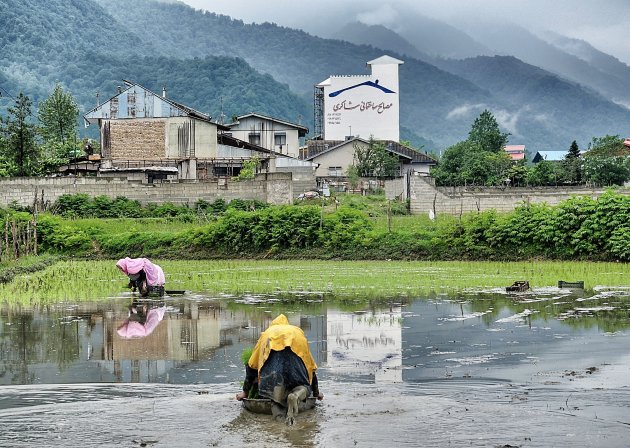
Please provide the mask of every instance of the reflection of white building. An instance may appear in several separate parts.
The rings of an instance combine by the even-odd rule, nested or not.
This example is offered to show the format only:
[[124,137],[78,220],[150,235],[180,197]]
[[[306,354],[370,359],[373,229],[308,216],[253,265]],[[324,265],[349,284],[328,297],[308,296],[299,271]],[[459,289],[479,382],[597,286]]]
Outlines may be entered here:
[[351,314],[329,309],[327,313],[327,338],[328,352],[327,367],[336,373],[360,375],[374,375],[376,382],[402,382],[402,329],[401,325],[402,317],[400,307],[395,307],[388,311],[359,314]]
[[371,136],[378,140],[386,140],[399,141],[399,66],[403,61],[384,55],[367,63],[371,70],[371,75],[332,76],[316,85],[315,102],[315,135],[319,134],[323,140],[344,140],[349,136],[357,136],[367,139]]

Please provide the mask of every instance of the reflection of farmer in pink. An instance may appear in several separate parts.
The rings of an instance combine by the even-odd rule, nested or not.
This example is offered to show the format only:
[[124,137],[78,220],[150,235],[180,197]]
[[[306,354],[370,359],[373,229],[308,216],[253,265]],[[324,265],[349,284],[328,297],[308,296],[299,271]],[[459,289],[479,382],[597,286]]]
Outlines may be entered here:
[[150,335],[163,318],[166,308],[167,307],[161,307],[157,308],[153,308],[146,312],[146,321],[138,320],[134,319],[135,316],[130,311],[130,316],[117,330],[117,332],[121,337],[126,339],[144,337]]
[[129,277],[130,281],[128,286],[134,290],[138,289],[139,293],[143,296],[147,296],[152,287],[163,287],[165,281],[165,277],[162,268],[145,258],[137,258],[133,259],[127,257],[118,261],[116,265],[123,273]]

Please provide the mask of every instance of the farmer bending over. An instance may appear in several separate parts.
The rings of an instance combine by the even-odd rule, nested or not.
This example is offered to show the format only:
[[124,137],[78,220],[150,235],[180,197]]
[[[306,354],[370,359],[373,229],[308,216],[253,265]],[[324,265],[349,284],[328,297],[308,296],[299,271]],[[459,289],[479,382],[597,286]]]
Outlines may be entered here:
[[142,296],[148,295],[149,291],[149,287],[159,287],[165,285],[165,277],[162,268],[158,265],[145,258],[131,258],[127,257],[119,260],[116,264],[120,271],[129,277],[129,283],[128,287],[135,291],[136,287]]
[[323,394],[319,393],[316,372],[317,367],[309,349],[307,340],[302,330],[298,327],[290,324],[286,316],[282,314],[273,320],[269,328],[260,335],[246,366],[246,376],[242,391],[235,396],[238,401],[246,397],[253,385],[258,381],[258,392],[260,397],[271,399],[274,403],[274,415],[279,412],[278,405],[286,409],[286,425],[293,425],[298,411],[298,404],[312,394],[319,400],[323,400]]

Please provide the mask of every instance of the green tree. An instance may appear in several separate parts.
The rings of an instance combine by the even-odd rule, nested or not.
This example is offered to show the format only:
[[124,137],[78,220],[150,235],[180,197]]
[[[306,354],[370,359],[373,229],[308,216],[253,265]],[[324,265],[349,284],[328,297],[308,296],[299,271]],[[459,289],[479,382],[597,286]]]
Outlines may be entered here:
[[234,179],[238,181],[250,180],[254,179],[257,170],[260,164],[260,157],[254,156],[251,158],[243,162],[242,167],[239,173]]
[[4,160],[4,165],[8,167],[8,175],[24,176],[32,175],[37,172],[40,151],[36,139],[36,126],[28,120],[33,116],[31,110],[32,104],[31,100],[20,91],[13,107],[8,108],[8,115],[2,127],[2,132],[4,135],[4,144],[2,148],[2,157]]
[[50,96],[40,103],[38,113],[39,125],[39,131],[44,140],[41,150],[41,157],[40,172],[46,173],[56,171],[58,167],[81,155],[82,152],[77,143],[77,120],[79,113],[79,108],[73,97],[69,92],[65,92],[58,82],[50,95]]
[[533,168],[529,170],[527,177],[527,183],[534,186],[555,185],[558,183],[559,173],[558,175],[556,164],[550,161],[544,160],[534,165]]
[[574,140],[571,144],[568,152],[566,156],[565,155],[565,159],[572,159],[579,158],[580,156],[580,151],[577,142]]
[[353,190],[357,188],[359,181],[360,176],[359,175],[358,170],[355,165],[351,165],[347,168],[346,173],[346,175],[350,184],[350,185]]
[[623,144],[624,140],[617,135],[611,136],[610,134],[603,137],[594,137],[589,145],[589,150],[583,155],[586,157],[601,157],[599,156],[611,157],[627,155],[630,155],[630,149]]
[[437,184],[450,186],[465,185],[502,185],[509,176],[508,172],[512,164],[510,159],[505,151],[495,152],[483,150],[479,143],[467,140],[458,143],[446,149],[438,165],[432,172]]
[[360,177],[376,177],[380,178],[389,177],[394,177],[400,175],[400,162],[398,156],[391,153],[385,148],[385,144],[370,137],[367,147],[354,142],[354,164]]
[[79,108],[73,97],[69,92],[65,92],[60,84],[56,84],[50,96],[40,103],[38,114],[38,118],[41,126],[40,132],[45,142],[54,141],[64,144],[70,142],[75,143],[77,132],[77,120],[79,113]]
[[588,182],[602,186],[619,185],[623,185],[626,181],[630,180],[630,159],[626,156],[609,157],[601,156],[592,156],[584,159],[584,179]]
[[508,141],[509,133],[502,133],[496,120],[492,113],[486,109],[475,120],[470,130],[468,140],[472,143],[478,143],[483,150],[493,152],[500,152],[507,143]]
[[510,185],[515,186],[522,186],[526,185],[528,173],[529,171],[526,165],[524,160],[521,160],[516,163],[512,164],[507,171],[507,178],[510,179]]
[[562,177],[565,182],[574,183],[580,183],[582,180],[582,172],[583,168],[582,164],[582,160],[579,148],[576,141],[574,140],[571,145],[567,154],[562,162]]

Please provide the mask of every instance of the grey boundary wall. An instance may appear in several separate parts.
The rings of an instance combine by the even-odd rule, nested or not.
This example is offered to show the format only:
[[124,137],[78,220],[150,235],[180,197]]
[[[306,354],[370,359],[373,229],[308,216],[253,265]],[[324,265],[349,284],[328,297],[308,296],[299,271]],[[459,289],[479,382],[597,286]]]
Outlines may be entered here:
[[[544,202],[550,205],[555,205],[573,196],[588,196],[596,199],[606,190],[602,188],[572,187],[508,187],[504,188],[486,187],[435,187],[434,179],[427,176],[410,176],[408,186],[411,213],[416,215],[428,214],[432,211],[436,215],[443,214],[458,215],[468,212],[480,212],[493,209],[502,212],[508,212],[525,203],[540,203]],[[387,198],[405,197],[405,179],[401,178],[386,182],[386,194]],[[621,188],[617,191],[622,194],[630,195],[630,188]]]
[[14,178],[0,179],[0,206],[6,206],[13,203],[23,206],[32,207],[36,202],[40,208],[52,205],[62,194],[86,194],[92,197],[103,195],[113,198],[121,196],[138,201],[142,204],[171,202],[175,204],[192,206],[199,198],[210,202],[222,198],[228,202],[233,199],[255,199],[277,205],[291,204],[293,200],[293,189],[291,173],[273,173],[271,174],[258,174],[254,180],[237,182],[229,179],[210,181],[183,181],[168,183],[144,184],[137,182],[130,182],[125,178],[69,177],[29,178]]

